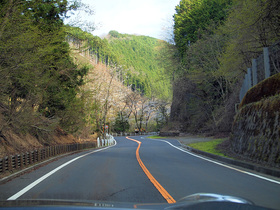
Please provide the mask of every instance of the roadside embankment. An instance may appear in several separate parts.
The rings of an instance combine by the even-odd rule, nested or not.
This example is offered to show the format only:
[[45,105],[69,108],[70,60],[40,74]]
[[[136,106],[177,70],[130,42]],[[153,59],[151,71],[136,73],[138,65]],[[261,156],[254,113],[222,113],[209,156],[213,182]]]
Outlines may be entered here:
[[239,107],[238,113],[236,114],[232,130],[232,135],[230,139],[231,146],[231,150],[238,155],[258,163],[268,166],[280,168],[280,115],[280,73],[267,79],[250,89],[245,96]]

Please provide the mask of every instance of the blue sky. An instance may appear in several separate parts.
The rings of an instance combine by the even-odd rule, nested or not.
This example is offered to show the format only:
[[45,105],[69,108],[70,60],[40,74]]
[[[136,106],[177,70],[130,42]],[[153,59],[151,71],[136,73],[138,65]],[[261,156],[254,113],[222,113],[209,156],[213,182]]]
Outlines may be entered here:
[[96,13],[91,17],[84,17],[89,21],[93,21],[99,28],[92,33],[95,35],[102,36],[106,34],[111,30],[115,30],[121,33],[136,34],[141,35],[145,35],[161,39],[165,39],[165,35],[164,28],[172,26],[172,17],[175,12],[175,6],[179,4],[180,0],[82,0],[82,2],[88,4]]

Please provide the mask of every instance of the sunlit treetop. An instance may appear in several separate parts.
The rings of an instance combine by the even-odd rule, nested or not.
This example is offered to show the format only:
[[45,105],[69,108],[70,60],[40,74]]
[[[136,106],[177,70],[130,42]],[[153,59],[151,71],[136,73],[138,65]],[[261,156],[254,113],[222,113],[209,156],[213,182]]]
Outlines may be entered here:
[[232,0],[181,0],[178,6],[176,6],[176,13],[174,16],[174,36],[175,42],[182,57],[185,52],[188,45],[195,42],[201,38],[202,33],[206,30],[208,26],[214,24],[218,25],[224,21],[226,17],[229,6],[232,4]]

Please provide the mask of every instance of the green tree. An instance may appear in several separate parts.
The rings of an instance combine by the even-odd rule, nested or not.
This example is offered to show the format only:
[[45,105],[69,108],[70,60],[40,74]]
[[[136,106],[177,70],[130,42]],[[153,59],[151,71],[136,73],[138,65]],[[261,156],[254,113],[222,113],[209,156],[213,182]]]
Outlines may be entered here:
[[74,8],[65,1],[39,1],[35,0],[29,1],[12,0],[1,2],[0,19],[0,73],[3,80],[1,80],[1,94],[0,102],[5,109],[5,113],[7,125],[12,125],[24,130],[32,128],[45,131],[50,130],[45,128],[42,121],[44,115],[46,120],[55,119],[54,122],[61,120],[61,126],[65,115],[65,110],[72,105],[75,97],[79,90],[79,86],[83,83],[83,78],[87,71],[87,67],[78,68],[73,62],[69,54],[70,50],[68,45],[65,41],[65,33],[61,16],[65,15],[69,8]]
[[[182,122],[182,129],[198,132],[202,130],[207,131],[220,131],[224,130],[229,131],[233,120],[235,103],[238,103],[238,97],[240,80],[245,74],[247,67],[251,65],[251,59],[256,58],[263,48],[268,46],[279,40],[279,11],[280,5],[279,1],[273,0],[241,0],[225,1],[209,1],[205,0],[196,2],[183,0],[176,10],[177,14],[174,15],[175,24],[174,29],[176,45],[180,55],[181,64],[175,72],[176,73],[172,108],[171,111],[171,120]],[[186,44],[191,40],[190,47]]]
[[174,86],[173,87],[173,100],[170,117],[171,121],[177,120],[181,122],[183,130],[194,131],[207,127],[213,130],[217,128],[219,123],[219,118],[217,114],[217,110],[226,103],[230,93],[229,81],[227,81],[224,74],[220,70],[220,63],[219,59],[223,53],[227,39],[226,35],[216,33],[218,28],[225,20],[227,16],[227,10],[231,5],[231,1],[218,1],[202,0],[200,1],[182,0],[176,8],[176,13],[174,16],[174,35],[177,51],[173,49],[173,57],[179,56],[180,60],[180,64],[173,71]]
[[155,119],[156,123],[156,128],[158,131],[163,128],[163,127],[167,125],[169,116],[168,114],[168,110],[167,108],[168,104],[165,101],[161,101],[157,104],[156,109],[156,115]]
[[229,38],[225,53],[220,57],[221,66],[221,70],[227,73],[229,78],[236,78],[238,81],[246,72],[247,67],[251,65],[251,58],[257,58],[262,51],[262,48],[271,45],[280,40],[280,26],[279,22],[280,16],[279,12],[280,2],[276,0],[242,0],[240,1],[234,0],[234,6],[225,24],[221,29],[221,33],[226,34]]
[[121,36],[122,35],[118,32],[114,30],[112,31],[110,31],[109,34],[110,36],[116,38],[120,38]]
[[130,126],[129,127],[128,117],[125,113],[121,112],[118,112],[117,116],[113,125],[113,128],[114,132],[121,133],[119,132],[124,132],[128,130]]
[[227,10],[231,4],[232,0],[181,0],[178,6],[176,6],[176,13],[174,16],[174,39],[179,51],[181,56],[184,55],[187,48],[190,44],[195,42],[201,38],[203,31],[207,29],[209,25],[213,23],[217,25],[221,23],[225,20],[227,14]]
[[116,31],[112,31],[108,34],[112,36],[108,38],[111,49],[113,53],[118,59],[118,64],[125,66],[127,70],[123,76],[125,85],[131,85],[132,90],[140,92],[147,97],[151,97],[155,95],[160,98],[169,99],[171,95],[170,88],[170,82],[166,76],[164,69],[158,61],[158,57],[160,57],[160,50],[164,43],[164,42],[151,37],[143,36],[139,36],[124,34],[119,34],[117,39],[115,35]]

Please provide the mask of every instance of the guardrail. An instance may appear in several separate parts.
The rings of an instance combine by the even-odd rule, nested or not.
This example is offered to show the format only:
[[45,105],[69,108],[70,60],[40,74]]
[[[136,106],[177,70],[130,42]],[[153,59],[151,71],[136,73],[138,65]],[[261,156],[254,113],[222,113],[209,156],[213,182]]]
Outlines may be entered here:
[[51,146],[44,148],[24,153],[10,156],[7,156],[1,159],[0,160],[0,174],[9,171],[11,172],[16,169],[20,169],[25,168],[25,167],[34,163],[39,162],[48,158],[53,157],[57,155],[69,152],[77,151],[85,149],[90,148],[96,147],[98,145],[94,142],[90,143],[74,144],[63,145],[59,145]]
[[247,68],[247,72],[244,78],[240,92],[239,97],[240,102],[241,102],[246,93],[249,89],[265,79],[275,74],[280,73],[280,42],[278,42],[273,45],[272,46],[263,48],[263,52],[258,58],[254,59],[252,59],[252,66],[249,68]]
[[112,136],[116,137],[117,136],[133,136],[148,135],[157,135],[160,133],[158,132],[146,132],[132,133],[128,133],[122,132],[120,133],[112,133]]
[[115,140],[113,136],[109,134],[106,134],[106,138],[104,139],[103,139],[100,137],[97,138],[97,147],[110,146],[114,144],[115,142]]

